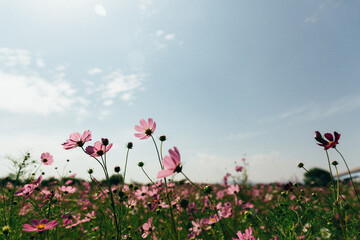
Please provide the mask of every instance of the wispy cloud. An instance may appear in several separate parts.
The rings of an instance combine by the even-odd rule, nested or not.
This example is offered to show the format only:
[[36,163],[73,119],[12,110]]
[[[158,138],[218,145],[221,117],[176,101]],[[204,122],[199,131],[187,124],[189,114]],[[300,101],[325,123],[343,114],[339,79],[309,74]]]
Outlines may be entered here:
[[345,113],[349,112],[354,111],[360,108],[360,95],[353,95],[349,96],[346,96],[342,98],[332,101],[328,101],[325,103],[317,104],[319,103],[313,104],[309,104],[302,106],[296,108],[286,112],[267,118],[259,120],[259,122],[269,122],[285,120],[290,119],[295,119],[298,121],[311,121],[318,120]]
[[175,38],[175,34],[168,34],[165,36],[165,40],[173,40]]
[[18,66],[26,67],[30,65],[32,58],[31,59],[31,54],[29,51],[21,49],[0,48],[0,65],[2,65],[6,67],[20,67]]
[[89,70],[88,73],[88,74],[92,75],[97,74],[102,72],[102,69],[98,68],[93,68]]
[[318,19],[315,15],[311,15],[313,16],[306,17],[304,20],[305,23],[315,23],[319,20]]
[[123,74],[121,70],[117,69],[119,70],[114,71],[103,78],[102,81],[105,83],[103,88],[101,88],[102,94],[102,98],[107,100],[116,98],[120,94],[122,100],[127,102],[134,98],[133,95],[134,91],[141,89],[143,80],[144,80],[145,76],[144,74],[131,74],[127,75]]

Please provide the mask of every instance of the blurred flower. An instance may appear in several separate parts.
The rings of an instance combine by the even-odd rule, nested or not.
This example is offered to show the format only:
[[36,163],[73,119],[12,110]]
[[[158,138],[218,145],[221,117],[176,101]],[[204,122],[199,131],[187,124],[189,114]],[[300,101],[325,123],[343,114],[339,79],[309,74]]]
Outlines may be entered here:
[[256,240],[254,236],[252,236],[252,228],[250,227],[244,231],[246,232],[244,233],[243,233],[240,231],[237,232],[237,237],[239,238],[232,238],[232,240]]
[[49,221],[49,220],[45,218],[44,218],[40,220],[40,221],[36,219],[32,219],[31,222],[31,224],[24,224],[23,227],[23,231],[29,232],[33,232],[37,231],[39,232],[53,228],[58,225],[57,219],[50,222]]
[[315,140],[319,142],[318,145],[324,147],[325,151],[326,150],[330,148],[335,148],[338,143],[339,140],[341,135],[335,131],[334,132],[334,136],[330,133],[325,133],[324,136],[326,139],[326,140],[324,139],[319,131],[315,131],[315,137],[314,135]]
[[149,138],[154,132],[156,128],[156,124],[153,120],[152,118],[148,118],[148,122],[147,122],[143,119],[140,120],[140,126],[138,125],[135,126],[135,130],[139,132],[141,133],[134,133],[135,137],[137,137],[141,140]]
[[167,155],[163,158],[162,163],[165,169],[158,172],[157,178],[162,178],[167,177],[175,173],[180,173],[182,170],[182,168],[180,160],[180,154],[177,148],[175,147],[174,146],[174,150],[170,149],[169,152],[170,155]]
[[85,142],[91,141],[91,132],[90,130],[86,130],[81,136],[80,133],[77,132],[70,134],[69,140],[68,138],[65,143],[62,144],[65,150],[73,149],[74,148],[83,146]]
[[74,193],[76,190],[76,188],[71,186],[63,186],[59,187],[59,190],[65,193],[66,194],[70,193]]
[[243,168],[242,166],[236,166],[235,169],[236,172],[241,172]]
[[30,197],[30,196],[34,191],[40,184],[42,180],[42,175],[40,175],[40,176],[37,180],[32,183],[29,184],[25,184],[23,188],[22,188],[13,195],[17,196],[25,196],[25,199]]
[[44,164],[45,165],[51,165],[53,162],[53,156],[47,152],[46,153],[42,153],[41,156],[41,160]]
[[153,217],[150,217],[148,220],[148,222],[144,223],[141,228],[142,230],[142,238],[146,238],[149,234],[155,230],[155,228],[152,224],[152,221]]
[[86,149],[86,153],[94,157],[98,157],[103,155],[112,148],[113,144],[111,143],[108,145],[107,146],[102,143],[103,142],[98,141],[96,142],[95,142],[94,146],[88,146]]

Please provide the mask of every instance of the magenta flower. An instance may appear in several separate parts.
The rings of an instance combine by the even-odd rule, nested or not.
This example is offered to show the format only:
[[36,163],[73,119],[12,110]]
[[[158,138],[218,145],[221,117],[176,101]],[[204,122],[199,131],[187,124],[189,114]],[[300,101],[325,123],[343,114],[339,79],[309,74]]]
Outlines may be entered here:
[[36,219],[32,219],[31,222],[31,224],[24,224],[23,227],[23,231],[29,232],[33,232],[37,231],[39,232],[53,228],[58,225],[57,219],[50,222],[49,221],[49,220],[45,218],[44,218],[40,220],[40,221]]
[[90,130],[86,130],[81,136],[80,133],[77,132],[70,134],[69,140],[68,138],[65,143],[62,144],[65,150],[73,149],[74,148],[83,146],[85,142],[91,141],[91,132]]
[[53,156],[47,152],[46,153],[42,153],[41,156],[41,160],[44,164],[45,165],[50,165],[52,164],[54,160],[53,161]]
[[174,146],[174,150],[170,149],[169,152],[170,155],[167,155],[163,158],[162,163],[165,169],[158,172],[157,178],[162,178],[170,176],[175,173],[180,173],[182,170],[182,168],[180,160],[180,154],[177,148],[175,147]]
[[111,143],[107,145],[104,145],[102,142],[98,141],[96,142],[95,142],[94,146],[88,146],[86,149],[86,153],[94,157],[98,157],[103,155],[112,148],[113,144]]
[[241,172],[243,169],[243,167],[241,166],[236,166],[235,169],[236,172]]
[[135,137],[137,137],[141,140],[149,138],[154,132],[156,128],[156,124],[153,120],[152,118],[148,118],[148,122],[147,122],[143,119],[140,120],[140,125],[141,126],[137,125],[134,127],[136,131],[141,132],[139,133],[134,133]]
[[315,131],[315,135],[314,137],[317,142],[319,142],[318,145],[324,147],[325,151],[326,150],[330,148],[335,148],[338,143],[339,140],[341,135],[335,131],[334,132],[334,136],[330,133],[325,133],[324,135],[326,139],[326,140],[324,139],[319,131]]

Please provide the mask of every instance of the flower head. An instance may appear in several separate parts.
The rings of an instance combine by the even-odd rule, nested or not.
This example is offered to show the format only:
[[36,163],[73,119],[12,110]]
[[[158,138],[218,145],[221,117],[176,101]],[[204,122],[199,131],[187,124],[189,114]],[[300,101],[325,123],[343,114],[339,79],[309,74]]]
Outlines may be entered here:
[[236,172],[241,172],[243,169],[243,167],[241,166],[236,166],[235,169]]
[[49,221],[49,220],[45,218],[44,218],[40,220],[40,221],[36,219],[32,219],[31,222],[31,224],[24,224],[23,227],[23,231],[30,232],[34,232],[38,231],[39,232],[53,228],[58,225],[57,219],[50,222]]
[[41,156],[41,160],[44,164],[45,165],[51,165],[53,162],[53,156],[47,152],[46,153],[42,153]]
[[40,175],[40,176],[37,180],[32,183],[28,184],[25,184],[19,191],[15,192],[14,196],[24,196],[25,198],[29,198],[30,196],[34,191],[40,184],[42,180],[42,175]]
[[77,132],[70,134],[69,140],[68,138],[65,143],[62,144],[65,150],[72,149],[77,147],[81,147],[83,146],[85,142],[91,141],[91,132],[90,130],[86,130],[81,136],[80,133]]
[[183,170],[182,169],[180,158],[180,154],[177,148],[175,147],[174,146],[174,150],[170,149],[169,152],[170,155],[167,155],[163,158],[162,163],[165,169],[158,172],[157,178],[162,178],[170,176],[175,173],[179,173]]
[[149,138],[154,132],[156,128],[156,124],[153,120],[152,118],[148,118],[148,122],[147,122],[143,119],[140,120],[140,125],[141,126],[137,125],[134,127],[136,131],[141,132],[139,133],[134,133],[135,137],[137,137],[141,140]]
[[103,155],[112,148],[113,144],[111,143],[107,145],[104,145],[102,142],[98,141],[96,142],[95,142],[94,146],[88,146],[86,149],[86,153],[94,157],[98,157]]
[[341,135],[335,131],[334,130],[334,135],[330,134],[332,133],[325,133],[324,136],[327,139],[324,139],[319,131],[315,131],[315,135],[314,137],[317,142],[319,142],[318,145],[324,147],[325,151],[326,150],[330,148],[335,148],[338,143],[339,140]]

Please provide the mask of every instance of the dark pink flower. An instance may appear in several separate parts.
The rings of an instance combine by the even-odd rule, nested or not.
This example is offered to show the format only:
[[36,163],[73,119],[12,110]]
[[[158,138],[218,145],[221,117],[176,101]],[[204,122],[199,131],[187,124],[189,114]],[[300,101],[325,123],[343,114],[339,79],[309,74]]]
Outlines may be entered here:
[[49,221],[49,220],[45,218],[44,218],[40,220],[40,221],[36,219],[32,219],[31,222],[31,224],[24,224],[23,227],[23,231],[29,232],[33,232],[37,231],[39,232],[53,228],[58,225],[57,219],[50,222]]
[[54,160],[53,161],[53,156],[47,152],[46,153],[42,153],[41,156],[41,161],[42,161],[44,165],[50,165],[52,164]]
[[335,131],[334,132],[334,136],[330,133],[325,133],[324,135],[326,139],[326,140],[324,139],[319,131],[315,131],[315,135],[314,137],[317,142],[319,142],[318,145],[324,147],[325,151],[326,150],[330,148],[335,148],[338,143],[339,140],[341,135]]
[[91,132],[90,130],[86,130],[81,136],[80,133],[77,132],[70,134],[69,140],[68,138],[65,143],[62,144],[65,150],[72,149],[78,147],[82,147],[85,143],[86,142],[91,141]]
[[94,157],[98,157],[103,155],[112,148],[113,144],[111,143],[107,145],[104,145],[102,142],[98,141],[96,142],[95,142],[94,146],[88,146],[86,149],[86,153]]
[[182,169],[180,158],[180,154],[177,148],[175,147],[174,146],[174,150],[170,149],[169,152],[170,155],[167,155],[163,158],[162,163],[165,169],[158,172],[157,178],[162,178],[170,176],[175,173],[179,173],[183,170]]
[[242,166],[236,166],[235,169],[236,172],[241,172],[243,168]]
[[137,125],[134,127],[136,131],[141,132],[139,133],[134,133],[135,137],[137,137],[141,140],[149,138],[154,132],[156,128],[156,124],[153,120],[152,118],[148,118],[148,122],[147,122],[143,119],[140,120],[140,125],[141,126]]

